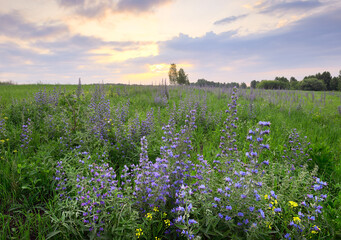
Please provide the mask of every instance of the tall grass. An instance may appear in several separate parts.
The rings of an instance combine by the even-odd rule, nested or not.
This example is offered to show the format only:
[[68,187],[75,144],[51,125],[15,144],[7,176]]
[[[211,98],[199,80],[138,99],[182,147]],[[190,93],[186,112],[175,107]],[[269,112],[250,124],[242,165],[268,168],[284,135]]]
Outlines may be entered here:
[[[198,163],[197,154],[204,156],[208,163],[213,164],[219,151],[221,130],[224,126],[224,113],[232,93],[232,89],[152,86],[118,86],[114,85],[96,86],[81,86],[81,92],[77,93],[78,86],[24,85],[0,85],[0,159],[1,163],[0,174],[0,215],[1,239],[44,239],[48,237],[55,239],[82,238],[81,229],[71,229],[74,225],[65,213],[54,212],[60,207],[60,199],[55,179],[55,167],[60,160],[74,157],[87,159],[81,153],[88,152],[99,162],[109,162],[119,176],[126,165],[139,163],[141,130],[144,123],[148,130],[147,134],[149,159],[154,162],[159,157],[164,133],[163,127],[173,121],[175,131],[180,131],[186,120],[189,109],[196,109],[196,122],[197,128],[192,134],[192,153],[189,160]],[[341,180],[341,115],[338,111],[341,97],[339,92],[321,92],[242,90],[239,94],[238,108],[239,126],[236,132],[238,139],[246,139],[248,130],[262,120],[271,121],[271,134],[268,140],[271,144],[271,149],[265,156],[272,162],[276,162],[278,155],[282,152],[292,129],[296,128],[302,136],[307,136],[311,144],[311,161],[306,163],[311,172],[317,164],[317,175],[329,183],[328,189],[330,193],[326,202],[324,216],[328,224],[328,237],[339,238],[341,226],[339,215],[341,208],[340,184]],[[23,125],[27,125],[28,118],[33,122],[27,149],[22,146]],[[238,148],[242,151],[249,149],[249,143],[243,140],[238,142]],[[147,120],[152,111],[152,123]],[[96,118],[96,122],[89,121]],[[59,93],[53,96],[54,91]]]

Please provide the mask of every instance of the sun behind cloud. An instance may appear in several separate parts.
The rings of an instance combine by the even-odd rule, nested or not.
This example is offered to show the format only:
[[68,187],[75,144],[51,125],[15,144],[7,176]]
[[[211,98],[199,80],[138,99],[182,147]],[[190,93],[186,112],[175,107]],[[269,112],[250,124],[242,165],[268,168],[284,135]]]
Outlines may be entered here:
[[149,44],[141,45],[136,47],[132,49],[122,50],[116,50],[112,48],[108,47],[103,47],[96,49],[90,51],[90,53],[94,54],[93,59],[94,59],[96,63],[104,63],[123,62],[127,60],[142,57],[157,56],[159,52],[158,45],[155,43],[151,43]]
[[[132,84],[153,84],[151,83],[157,84],[160,82],[164,81],[164,79],[168,79],[168,73],[170,66],[170,64],[164,63],[160,63],[156,64],[146,64],[146,72],[138,73],[125,74],[122,79],[124,81],[128,81]],[[191,69],[194,65],[190,63],[178,63],[180,64],[176,64],[178,69],[183,68],[187,74],[187,69]]]
[[148,65],[150,71],[156,73],[167,73],[169,70],[170,65],[169,64],[161,63],[162,64],[158,64]]

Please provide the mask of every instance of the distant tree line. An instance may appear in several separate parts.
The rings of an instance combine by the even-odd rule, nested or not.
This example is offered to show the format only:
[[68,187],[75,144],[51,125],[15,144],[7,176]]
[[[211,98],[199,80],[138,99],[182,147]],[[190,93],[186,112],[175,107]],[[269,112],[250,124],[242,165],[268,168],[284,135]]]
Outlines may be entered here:
[[243,88],[247,88],[247,86],[244,82],[240,84],[236,82],[224,83],[209,81],[205,79],[198,79],[196,83],[192,83],[190,84],[194,86],[205,87],[225,87],[229,88],[232,87]]
[[11,81],[0,81],[0,85],[13,85],[15,84]]
[[330,72],[326,71],[322,73],[318,73],[314,75],[305,76],[302,81],[298,81],[295,77],[291,77],[289,81],[286,77],[277,77],[273,80],[267,80],[257,81],[255,80],[251,81],[250,86],[251,88],[270,89],[283,89],[300,90],[323,91],[341,91],[341,71],[340,69],[339,76],[335,77],[331,76]]
[[[299,90],[322,91],[341,91],[341,69],[338,76],[331,77],[330,72],[326,71],[322,73],[318,73],[314,75],[305,76],[302,81],[298,81],[294,76],[289,79],[283,76],[281,77],[277,77],[273,80],[262,80],[260,81],[252,80],[250,84],[250,88],[271,89],[284,89]],[[181,67],[179,71],[177,71],[176,64],[170,64],[169,74],[168,72],[170,84],[189,85],[190,83],[187,75]],[[244,82],[240,84],[236,82],[223,83],[217,82],[209,81],[205,79],[198,79],[196,83],[191,83],[191,85],[202,87],[235,87],[244,89],[248,87]]]

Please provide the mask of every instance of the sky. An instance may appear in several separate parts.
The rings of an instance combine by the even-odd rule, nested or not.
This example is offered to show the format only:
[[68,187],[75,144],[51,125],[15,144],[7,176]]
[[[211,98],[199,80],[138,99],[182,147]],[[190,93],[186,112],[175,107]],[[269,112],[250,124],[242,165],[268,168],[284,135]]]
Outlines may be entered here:
[[203,78],[210,81],[249,83],[253,80],[273,79],[277,76],[294,77],[300,80],[305,76],[328,70],[333,76],[337,76],[341,67],[341,0],[243,0],[239,1],[225,0],[30,0],[0,0],[0,81],[11,81],[18,84],[77,84],[80,77],[83,84],[97,83],[158,84],[164,79],[168,79],[168,71],[171,63],[175,63],[178,70],[183,67],[191,83]]

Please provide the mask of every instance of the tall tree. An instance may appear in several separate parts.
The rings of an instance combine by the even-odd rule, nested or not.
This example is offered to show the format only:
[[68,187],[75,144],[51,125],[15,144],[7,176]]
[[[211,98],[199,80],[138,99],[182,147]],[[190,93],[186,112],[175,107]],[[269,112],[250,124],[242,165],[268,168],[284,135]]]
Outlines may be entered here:
[[[325,84],[327,88],[327,90],[331,90],[330,84],[332,79],[332,77],[330,73],[331,72],[326,71],[322,73],[321,76],[321,81],[322,79]],[[320,79],[319,77],[318,79]]]
[[256,88],[257,82],[256,80],[252,80],[250,84],[250,87],[254,89]]
[[244,82],[242,82],[240,86],[242,89],[246,89],[247,87],[246,83]]
[[276,77],[275,80],[280,81],[285,83],[289,83],[289,81],[286,77],[282,76],[283,77]]
[[181,67],[178,73],[178,77],[177,82],[179,85],[189,85],[189,83],[188,76],[187,76],[182,68]]
[[297,89],[298,89],[299,85],[299,83],[297,79],[295,77],[291,77],[290,80],[290,89],[294,90]]
[[299,81],[294,77],[292,76],[290,79],[290,83]]
[[300,88],[301,90],[318,91],[323,91],[327,90],[325,83],[321,80],[316,78],[306,78],[301,81],[300,84]]
[[330,90],[335,90],[335,91],[339,90],[339,80],[341,80],[337,77],[333,77],[330,84]]
[[169,78],[170,84],[176,84],[178,79],[178,73],[176,68],[176,64],[174,63],[172,63],[170,67],[168,75],[169,75]]

